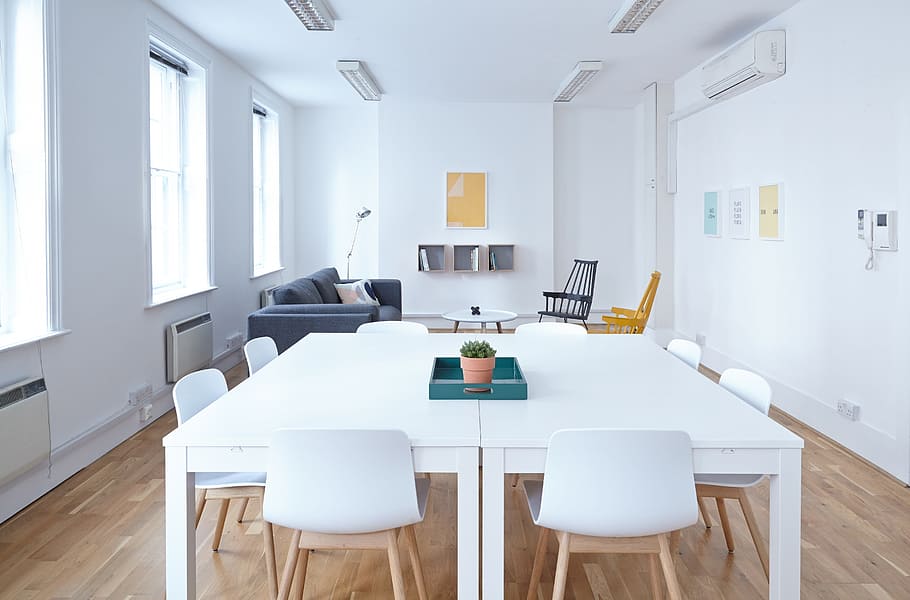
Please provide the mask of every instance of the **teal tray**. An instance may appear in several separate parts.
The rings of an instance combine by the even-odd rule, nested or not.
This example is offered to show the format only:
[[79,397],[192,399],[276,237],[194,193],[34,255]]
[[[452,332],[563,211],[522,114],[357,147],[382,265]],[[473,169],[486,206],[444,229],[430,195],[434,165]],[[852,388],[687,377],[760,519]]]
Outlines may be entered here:
[[516,358],[512,357],[496,357],[492,383],[488,384],[465,384],[459,357],[435,357],[429,383],[429,399],[434,400],[468,399],[495,400],[523,400],[528,398],[526,381]]

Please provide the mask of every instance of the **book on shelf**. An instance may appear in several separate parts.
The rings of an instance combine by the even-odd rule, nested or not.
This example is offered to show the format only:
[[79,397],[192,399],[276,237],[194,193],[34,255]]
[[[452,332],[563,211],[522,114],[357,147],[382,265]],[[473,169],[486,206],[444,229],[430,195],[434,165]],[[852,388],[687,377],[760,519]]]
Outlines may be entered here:
[[491,249],[489,253],[489,266],[491,271],[495,271],[497,267],[496,265],[496,261],[495,252]]
[[430,271],[428,256],[426,248],[420,248],[419,252],[421,271]]
[[473,247],[470,254],[471,266],[471,271],[479,271],[478,252],[478,247]]

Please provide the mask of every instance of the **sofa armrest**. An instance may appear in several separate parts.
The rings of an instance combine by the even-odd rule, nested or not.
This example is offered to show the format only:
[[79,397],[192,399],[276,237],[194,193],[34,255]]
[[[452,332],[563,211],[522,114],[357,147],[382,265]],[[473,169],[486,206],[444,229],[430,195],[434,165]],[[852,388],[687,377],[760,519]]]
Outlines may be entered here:
[[381,305],[387,305],[396,307],[401,313],[402,309],[402,304],[401,281],[397,279],[369,279],[375,293]]

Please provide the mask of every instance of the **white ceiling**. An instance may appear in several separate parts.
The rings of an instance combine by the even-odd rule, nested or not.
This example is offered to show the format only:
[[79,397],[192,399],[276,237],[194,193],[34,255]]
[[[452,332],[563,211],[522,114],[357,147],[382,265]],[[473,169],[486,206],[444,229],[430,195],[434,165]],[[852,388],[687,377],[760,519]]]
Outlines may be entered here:
[[604,71],[576,98],[575,103],[616,107],[635,105],[641,90],[653,81],[672,81],[797,2],[793,0],[666,0],[635,34],[610,34],[606,25],[623,0],[326,0],[337,16],[335,32],[308,32],[283,0],[154,0],[157,4],[295,105],[330,105],[362,101],[335,70],[336,59],[364,60],[388,98],[429,101],[535,102],[551,100],[556,89],[578,60],[604,60]]

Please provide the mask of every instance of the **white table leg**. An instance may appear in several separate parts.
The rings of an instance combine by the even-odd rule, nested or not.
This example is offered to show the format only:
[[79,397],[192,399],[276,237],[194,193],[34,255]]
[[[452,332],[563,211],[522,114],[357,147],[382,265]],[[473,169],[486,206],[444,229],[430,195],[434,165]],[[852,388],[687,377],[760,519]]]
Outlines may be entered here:
[[482,543],[482,595],[485,600],[495,600],[503,598],[504,592],[504,454],[503,448],[484,448],[482,460],[483,470],[483,491],[482,522],[483,526]]
[[195,482],[195,473],[187,473],[187,448],[170,446],[165,448],[166,524],[166,595],[169,600],[191,599],[196,597],[194,504]]
[[781,449],[780,454],[780,474],[771,476],[770,480],[770,538],[769,542],[770,576],[769,600],[791,600],[800,597],[801,486],[801,449]]
[[480,558],[478,554],[480,547],[479,533],[480,529],[479,498],[480,492],[478,450],[475,446],[457,449],[457,563],[458,599],[478,599],[480,574],[479,570]]

